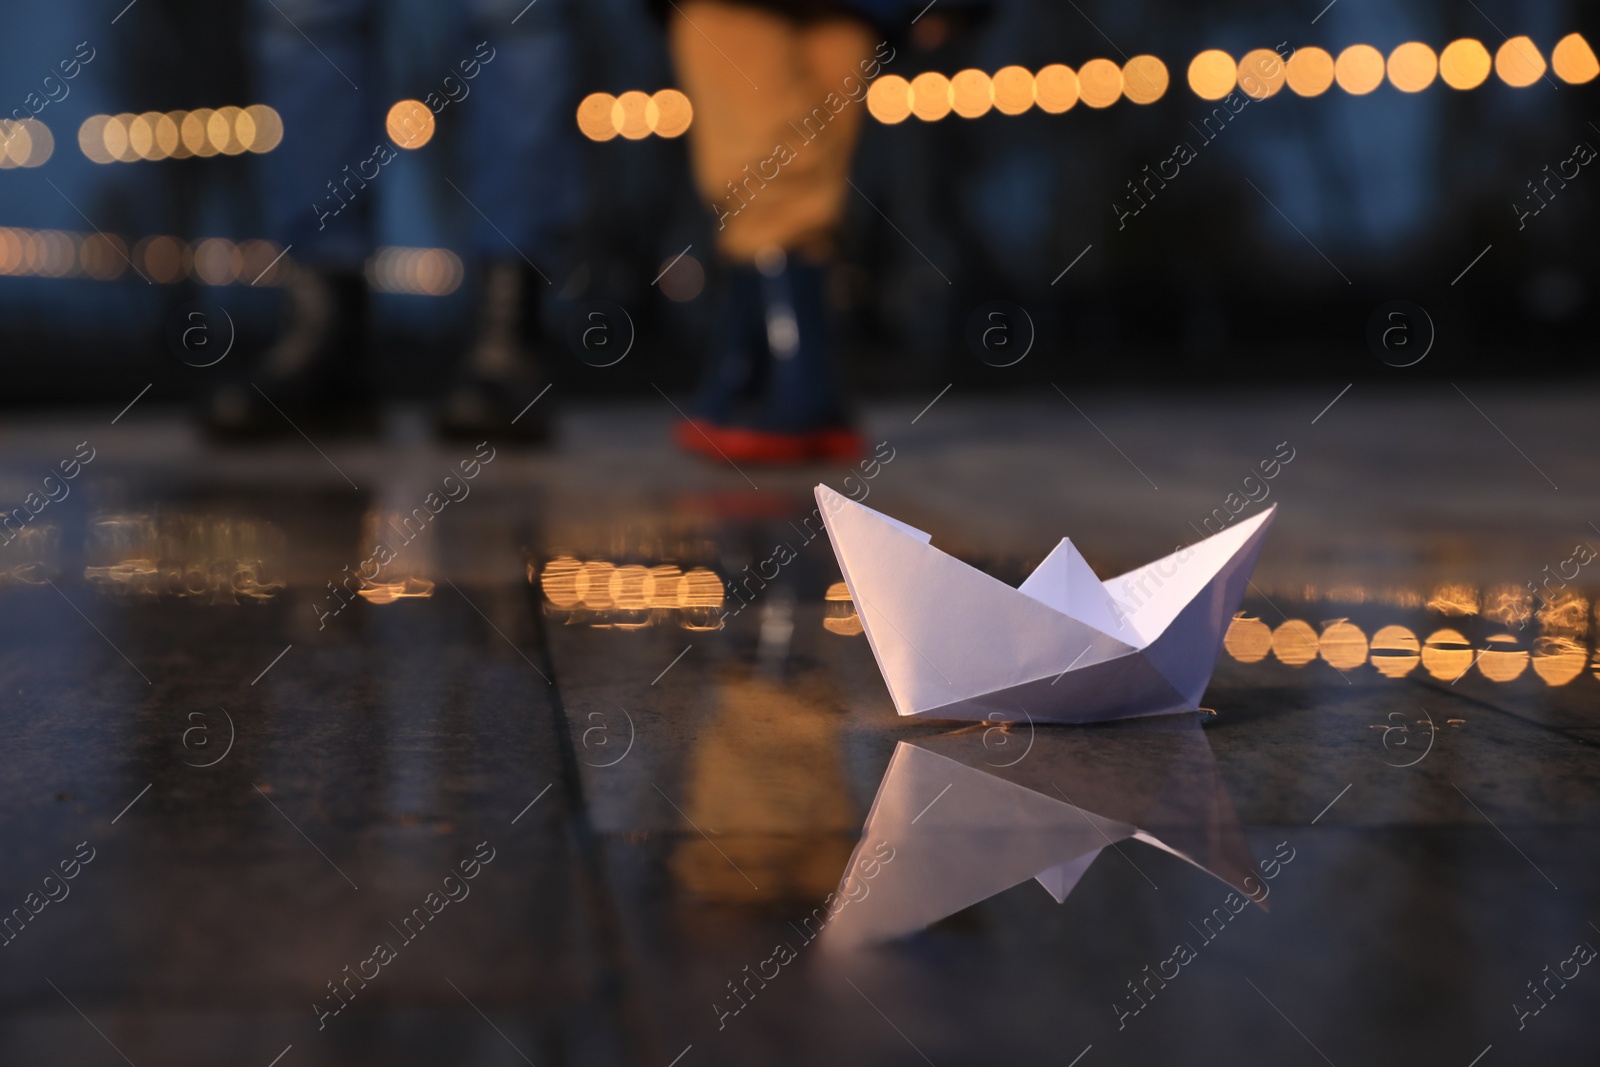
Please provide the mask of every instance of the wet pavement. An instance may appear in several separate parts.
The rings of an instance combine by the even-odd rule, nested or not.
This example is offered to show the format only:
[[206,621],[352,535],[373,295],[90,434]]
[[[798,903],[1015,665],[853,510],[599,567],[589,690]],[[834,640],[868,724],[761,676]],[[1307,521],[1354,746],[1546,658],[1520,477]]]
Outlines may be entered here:
[[[1600,680],[1595,659],[1600,424],[1573,394],[1443,385],[1402,394],[1326,389],[1185,396],[1093,392],[882,405],[867,412],[875,454],[857,469],[740,470],[684,460],[661,445],[673,412],[662,402],[563,408],[561,448],[541,455],[433,443],[418,412],[392,411],[381,440],[289,440],[252,450],[207,448],[173,411],[10,419],[0,434],[0,497],[26,508],[0,549],[0,849],[0,1061],[78,1064],[986,1064],[1591,1064],[1600,984],[1586,964],[1600,940]],[[1066,535],[1103,577],[1124,571],[1274,502],[1281,508],[1198,715],[1086,727],[899,720],[812,510],[818,480],[933,535],[934,544],[1015,585]],[[387,557],[378,585],[351,577]]]

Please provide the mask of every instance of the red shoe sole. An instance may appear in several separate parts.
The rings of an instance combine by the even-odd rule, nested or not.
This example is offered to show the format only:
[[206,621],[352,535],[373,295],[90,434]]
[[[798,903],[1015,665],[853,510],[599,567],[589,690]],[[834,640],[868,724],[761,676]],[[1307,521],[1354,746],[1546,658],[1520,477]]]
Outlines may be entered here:
[[864,452],[864,440],[858,432],[843,428],[828,428],[792,434],[777,433],[736,427],[723,427],[701,420],[692,419],[678,424],[674,430],[675,443],[684,450],[716,459],[767,465],[794,465],[816,460],[851,463]]

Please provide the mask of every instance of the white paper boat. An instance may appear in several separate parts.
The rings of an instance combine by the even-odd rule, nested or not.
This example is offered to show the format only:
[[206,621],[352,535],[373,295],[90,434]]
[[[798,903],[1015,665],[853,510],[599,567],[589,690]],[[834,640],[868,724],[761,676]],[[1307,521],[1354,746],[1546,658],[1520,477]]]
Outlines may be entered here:
[[1235,914],[1253,900],[1265,907],[1267,891],[1217,771],[1209,741],[1193,715],[1158,718],[1082,730],[1014,727],[1000,745],[999,727],[975,727],[897,744],[836,897],[823,942],[839,949],[878,943],[912,933],[1031,878],[1062,903],[1103,849],[1116,851],[1106,861],[1131,866],[1120,873],[1122,882],[1160,887],[1171,875],[1140,842],[1181,858],[1240,891],[1228,899]]
[[1276,505],[1213,536],[1116,578],[1101,582],[1068,539],[1063,539],[1019,588],[1012,588],[933,547],[927,534],[818,485],[816,491],[821,514],[856,610],[899,715],[944,719],[1087,722],[1196,710],[1210,678],[1227,628],[1240,603]]

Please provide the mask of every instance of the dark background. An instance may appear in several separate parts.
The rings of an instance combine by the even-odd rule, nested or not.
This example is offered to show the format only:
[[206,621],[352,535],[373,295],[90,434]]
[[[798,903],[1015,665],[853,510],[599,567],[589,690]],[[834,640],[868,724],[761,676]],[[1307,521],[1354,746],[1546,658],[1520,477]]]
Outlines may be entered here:
[[[1595,180],[1586,169],[1519,233],[1511,204],[1583,139],[1597,145],[1595,88],[1551,80],[1514,90],[1495,78],[1467,93],[1436,84],[1409,97],[1386,85],[1361,98],[1337,89],[1307,100],[1285,90],[1244,110],[1215,143],[1202,146],[1189,126],[1211,110],[1185,84],[1187,62],[1203,48],[1342,47],[1479,38],[1493,53],[1505,33],[1530,35],[1545,55],[1570,31],[1595,39],[1593,9],[1569,2],[1389,3],[1341,0],[1312,23],[1324,3],[1000,2],[932,50],[902,41],[892,73],[1028,66],[1150,52],[1167,63],[1173,85],[1157,104],[941,121],[885,127],[869,119],[857,161],[845,255],[834,280],[849,374],[866,397],[922,392],[944,385],[1012,387],[1051,381],[1185,386],[1392,374],[1364,342],[1369,315],[1397,297],[1425,307],[1439,334],[1432,357],[1412,372],[1427,378],[1587,375],[1593,329]],[[76,147],[77,126],[90,114],[253,103],[243,4],[140,0],[134,16],[107,25],[116,3],[12,4],[0,50],[0,90],[8,110],[84,38],[98,50],[67,98],[41,114],[57,145],[43,168],[0,170],[0,225],[89,232],[74,203],[103,230],[134,240],[151,234],[244,239],[266,235],[254,200],[255,156],[95,166]],[[693,381],[711,304],[705,295],[680,305],[649,283],[686,244],[706,263],[712,227],[689,188],[684,140],[587,143],[588,212],[566,263],[541,264],[554,279],[542,309],[551,339],[548,374],[568,392],[646,391]],[[168,352],[164,326],[187,300],[218,302],[239,324],[242,357],[270,335],[281,293],[244,286],[146,285],[129,271],[116,281],[0,277],[0,402],[11,407],[124,399],[153,379],[152,400],[188,398],[206,379]],[[445,298],[374,294],[374,384],[394,398],[431,395],[467,334],[471,282]],[[468,209],[451,190],[455,112],[445,111],[432,144],[401,156],[376,200],[381,243],[463,249]],[[673,85],[660,27],[640,0],[591,0],[581,6],[583,72],[577,94]],[[456,5],[405,0],[390,5],[375,32],[385,100],[422,96],[451,61],[460,30]],[[561,339],[579,300],[606,299],[629,309],[640,338],[632,358],[603,371],[583,365]],[[971,315],[993,298],[1023,306],[1039,332],[1031,359],[1003,370],[974,359],[964,338]],[[1165,159],[1179,139],[1198,147],[1199,157],[1120,233],[1112,206],[1145,165]],[[1455,287],[1450,283],[1488,244],[1494,247]],[[1094,246],[1057,285],[1051,282],[1088,244]]]

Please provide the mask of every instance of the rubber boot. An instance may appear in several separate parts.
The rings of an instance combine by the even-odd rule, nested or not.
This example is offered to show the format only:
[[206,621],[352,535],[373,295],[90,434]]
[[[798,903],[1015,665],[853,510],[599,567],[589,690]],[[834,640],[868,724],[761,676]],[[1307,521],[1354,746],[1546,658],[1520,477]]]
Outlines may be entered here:
[[366,380],[366,282],[359,273],[320,270],[297,265],[286,287],[282,326],[277,337],[244,380],[229,381],[206,396],[201,420],[209,433],[224,440],[288,436],[311,429],[326,433],[370,431],[375,424],[372,389]]
[[474,340],[438,412],[437,423],[441,436],[478,442],[487,439],[534,444],[548,443],[551,436],[548,404],[538,402],[546,388],[535,351],[540,339],[538,327],[538,294],[527,266],[515,260],[492,263],[484,269],[475,317]]

